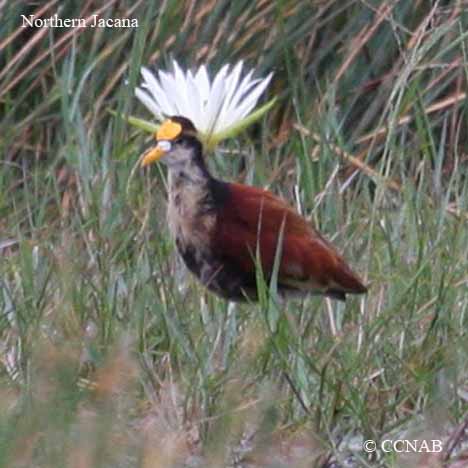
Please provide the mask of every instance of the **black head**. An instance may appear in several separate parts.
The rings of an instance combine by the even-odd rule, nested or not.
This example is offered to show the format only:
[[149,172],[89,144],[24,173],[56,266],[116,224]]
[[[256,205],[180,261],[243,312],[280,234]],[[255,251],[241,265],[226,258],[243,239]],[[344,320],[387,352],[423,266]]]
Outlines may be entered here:
[[157,144],[145,153],[142,160],[142,167],[160,160],[168,165],[169,167],[186,163],[194,159],[198,160],[202,160],[202,144],[198,138],[196,129],[192,122],[187,118],[180,116],[173,116],[162,123],[155,135]]
[[185,117],[181,116],[171,116],[169,120],[173,122],[175,122],[181,125],[183,134],[190,134],[194,136],[198,135],[197,134],[197,131],[192,121]]

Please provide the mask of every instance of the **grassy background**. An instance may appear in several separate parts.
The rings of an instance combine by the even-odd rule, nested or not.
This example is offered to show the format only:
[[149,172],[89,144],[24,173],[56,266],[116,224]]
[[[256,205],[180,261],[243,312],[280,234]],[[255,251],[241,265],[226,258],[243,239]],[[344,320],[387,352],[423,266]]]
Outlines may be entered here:
[[[0,2],[0,150],[0,465],[7,467],[81,467],[263,466],[267,467],[466,466],[468,455],[468,236],[467,75],[468,18],[463,1],[300,0],[74,1],[43,2]],[[267,302],[234,308],[207,293],[185,274],[166,230],[164,170],[132,171],[147,138],[110,114],[109,109],[149,118],[148,112],[133,98],[141,64],[167,68],[172,56],[187,67],[208,62],[212,71],[243,58],[261,74],[275,71],[269,94],[280,100],[262,123],[210,156],[210,166],[221,177],[267,187],[287,199],[328,236],[372,286],[366,299],[352,298],[345,305],[314,298],[277,307]],[[139,28],[21,28],[21,14],[47,18],[58,12],[62,18],[137,18]],[[364,452],[363,439],[443,440],[443,453]]]

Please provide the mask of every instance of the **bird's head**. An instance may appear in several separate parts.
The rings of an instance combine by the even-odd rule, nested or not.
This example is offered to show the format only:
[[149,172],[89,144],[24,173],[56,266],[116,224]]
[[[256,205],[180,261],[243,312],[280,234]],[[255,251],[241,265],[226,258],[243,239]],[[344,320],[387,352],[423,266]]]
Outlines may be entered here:
[[185,163],[194,158],[194,155],[201,152],[202,146],[197,135],[197,132],[193,124],[189,119],[179,116],[173,116],[163,122],[155,134],[155,144],[142,155],[141,166],[144,167],[160,160],[168,166],[173,167]]

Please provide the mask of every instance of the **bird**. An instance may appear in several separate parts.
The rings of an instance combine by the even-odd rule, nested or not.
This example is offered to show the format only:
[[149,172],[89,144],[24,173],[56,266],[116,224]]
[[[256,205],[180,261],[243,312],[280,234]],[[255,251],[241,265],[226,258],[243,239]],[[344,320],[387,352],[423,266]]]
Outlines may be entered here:
[[[257,268],[261,268],[265,279],[270,280],[277,264],[277,291],[281,297],[319,295],[345,302],[347,294],[363,294],[367,292],[367,287],[330,242],[286,202],[269,191],[252,186],[219,180],[210,173],[204,160],[203,147],[192,121],[185,117],[178,115],[167,118],[156,132],[149,148],[141,155],[140,166],[146,167],[158,161],[164,163],[168,170],[168,193],[167,216],[169,230],[179,253],[189,271],[212,293],[233,302],[258,301]],[[278,248],[280,253],[279,264],[276,258]]]

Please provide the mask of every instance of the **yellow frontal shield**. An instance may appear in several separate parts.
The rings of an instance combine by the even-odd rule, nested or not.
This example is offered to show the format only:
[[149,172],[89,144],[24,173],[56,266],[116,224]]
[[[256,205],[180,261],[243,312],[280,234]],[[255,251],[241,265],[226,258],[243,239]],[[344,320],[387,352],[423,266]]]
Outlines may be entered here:
[[151,148],[142,156],[141,167],[147,166],[161,159],[171,148],[171,141],[177,138],[182,131],[182,125],[169,119],[163,122],[155,134],[155,137],[158,142],[156,146]]
[[164,122],[160,126],[155,135],[158,141],[163,140],[173,140],[179,136],[182,131],[182,126],[178,123],[169,119]]

